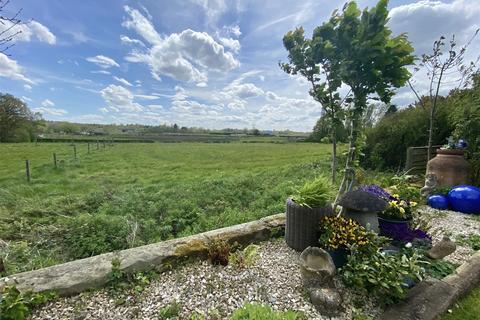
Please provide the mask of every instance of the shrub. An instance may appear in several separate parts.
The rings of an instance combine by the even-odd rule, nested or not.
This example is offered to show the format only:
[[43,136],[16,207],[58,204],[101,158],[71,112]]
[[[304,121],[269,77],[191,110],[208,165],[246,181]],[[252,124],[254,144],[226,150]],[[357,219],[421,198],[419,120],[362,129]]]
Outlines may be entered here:
[[[427,111],[419,107],[410,107],[384,117],[372,128],[366,130],[366,145],[364,149],[365,156],[362,164],[369,168],[381,170],[388,169],[392,169],[396,170],[404,166],[406,158],[406,152],[408,147],[419,146],[425,146],[428,141],[428,118]],[[450,135],[454,128],[451,122],[448,120],[449,114],[448,106],[444,103],[440,103],[438,108],[435,126],[434,145],[444,143],[446,138]]]
[[334,189],[329,179],[323,176],[318,176],[315,180],[307,182],[292,196],[292,200],[299,205],[304,206],[311,208],[318,207],[322,207],[326,205],[328,201],[332,199],[334,195]]
[[366,254],[353,248],[346,264],[341,270],[341,275],[345,284],[367,294],[375,297],[385,304],[390,304],[399,301],[405,297],[408,282],[412,281],[421,281],[424,274],[423,262],[420,255],[413,251],[409,254],[405,253],[388,254],[378,251]]
[[0,293],[0,320],[23,320],[31,313],[32,309],[56,298],[56,294],[52,292],[42,293],[34,293],[30,292],[22,293],[14,286],[6,286]]
[[181,310],[181,305],[175,300],[168,305],[164,307],[159,310],[159,319],[161,320],[165,320],[175,318],[178,316]]
[[288,311],[282,312],[273,310],[268,306],[263,305],[259,304],[247,304],[241,308],[236,310],[232,315],[230,319],[233,320],[307,320],[306,316],[302,312]]
[[66,226],[65,245],[65,250],[71,259],[78,259],[100,254],[106,252],[115,251],[128,248],[128,244],[127,240],[130,234],[131,230],[125,217],[109,216],[100,214],[98,215],[80,215],[74,218],[67,220]]
[[328,250],[334,250],[342,248],[346,249],[350,246],[355,244],[359,247],[363,247],[369,245],[371,236],[364,227],[353,220],[335,216],[324,216],[320,222],[320,237],[319,242],[321,246]]

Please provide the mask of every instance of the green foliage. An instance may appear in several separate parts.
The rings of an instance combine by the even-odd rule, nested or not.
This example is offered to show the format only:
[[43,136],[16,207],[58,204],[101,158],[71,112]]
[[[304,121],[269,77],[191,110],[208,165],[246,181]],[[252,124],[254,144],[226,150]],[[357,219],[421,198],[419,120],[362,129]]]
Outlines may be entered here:
[[41,293],[34,293],[30,292],[22,293],[14,286],[6,286],[0,294],[0,320],[22,320],[27,318],[31,313],[34,308],[52,300],[57,298],[57,294],[53,292]]
[[176,319],[179,315],[181,311],[181,304],[174,300],[168,305],[160,309],[158,315],[159,320],[161,320]]
[[348,141],[348,133],[347,129],[342,121],[335,127],[332,126],[332,121],[325,116],[321,116],[318,120],[314,126],[313,131],[307,140],[314,142],[331,143],[332,141],[332,131],[334,130],[337,143],[338,141],[343,143]]
[[[391,169],[397,170],[404,167],[406,159],[406,154],[408,147],[419,146],[425,146],[428,139],[428,112],[420,106],[415,106],[400,110],[393,114],[384,117],[372,128],[366,130],[366,146],[364,150],[365,156],[362,160],[362,164],[369,168],[380,170]],[[435,133],[433,144],[438,145],[443,144],[454,128],[451,122],[449,122],[449,109],[447,104],[442,101],[439,104],[435,124]]]
[[221,265],[225,266],[228,265],[231,248],[230,244],[226,241],[222,239],[214,239],[209,242],[208,247],[208,257],[211,263],[215,265]]
[[247,304],[241,308],[236,310],[232,315],[230,319],[233,320],[307,320],[306,316],[302,312],[288,311],[283,312],[281,311],[276,311],[272,310],[269,306],[258,304]]
[[458,265],[452,263],[448,261],[440,259],[441,260],[429,260],[427,265],[426,263],[426,275],[438,279],[442,279],[455,271],[458,266]]
[[253,265],[258,258],[258,251],[259,247],[258,245],[250,244],[242,250],[238,250],[235,252],[230,254],[229,257],[229,264],[242,268],[249,267]]
[[476,250],[474,251],[480,250],[480,235],[476,234],[469,234],[468,236],[462,235],[458,235],[455,241],[460,245],[467,246],[468,246],[474,250]]
[[329,179],[324,176],[319,176],[312,181],[307,182],[292,196],[292,200],[299,205],[304,206],[311,208],[321,207],[325,206],[328,202],[332,200],[334,195],[334,189]]
[[32,141],[34,138],[35,127],[41,123],[41,115],[32,113],[23,101],[9,94],[0,94],[0,142],[17,142]]
[[421,256],[414,252],[410,254],[404,253],[392,254],[388,254],[378,251],[366,254],[352,249],[347,263],[341,270],[341,276],[346,285],[354,288],[370,296],[378,298],[380,302],[387,304],[397,302],[405,297],[407,287],[405,282],[410,279],[416,281],[421,281],[424,274],[424,269],[422,266]]

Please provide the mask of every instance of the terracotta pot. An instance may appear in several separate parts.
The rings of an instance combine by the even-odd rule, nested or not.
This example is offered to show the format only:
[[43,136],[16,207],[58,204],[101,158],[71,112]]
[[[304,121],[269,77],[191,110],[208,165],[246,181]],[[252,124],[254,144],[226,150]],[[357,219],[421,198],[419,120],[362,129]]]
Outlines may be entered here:
[[470,165],[464,157],[464,153],[462,150],[448,149],[437,149],[437,156],[430,160],[427,165],[427,174],[435,174],[437,178],[437,187],[450,187],[469,183],[470,177]]

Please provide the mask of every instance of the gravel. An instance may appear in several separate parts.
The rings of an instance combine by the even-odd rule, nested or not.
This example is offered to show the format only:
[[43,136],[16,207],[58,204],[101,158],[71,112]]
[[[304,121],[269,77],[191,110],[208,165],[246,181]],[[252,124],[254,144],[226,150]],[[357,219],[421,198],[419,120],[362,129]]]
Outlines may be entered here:
[[[282,239],[275,239],[260,244],[257,258],[252,266],[241,268],[237,266],[213,266],[207,261],[195,261],[161,274],[149,284],[137,288],[137,292],[131,289],[120,296],[106,289],[83,293],[73,297],[58,299],[36,310],[32,319],[158,319],[159,311],[177,301],[181,309],[177,319],[188,319],[193,313],[201,314],[207,319],[228,319],[234,310],[249,302],[256,302],[269,305],[276,310],[295,310],[304,312],[309,319],[352,319],[354,311],[354,301],[367,302],[363,310],[374,318],[382,310],[367,298],[359,296],[344,287],[338,278],[336,284],[343,298],[344,311],[336,318],[322,317],[309,301],[308,294],[302,289],[298,263],[299,253],[287,247]],[[447,234],[454,240],[459,235],[480,234],[480,220],[475,220],[471,216],[449,211],[441,211],[426,207],[419,208],[421,216],[429,220],[434,244]],[[473,249],[458,244],[456,252],[445,259],[458,264],[465,262],[473,253]]]

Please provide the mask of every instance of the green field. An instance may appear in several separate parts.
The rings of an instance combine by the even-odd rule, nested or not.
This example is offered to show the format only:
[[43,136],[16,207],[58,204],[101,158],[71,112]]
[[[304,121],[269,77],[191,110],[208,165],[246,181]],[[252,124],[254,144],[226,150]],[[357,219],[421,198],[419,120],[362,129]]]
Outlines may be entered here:
[[[78,159],[74,159],[73,146],[65,143],[41,143],[36,144],[0,144],[0,240],[0,253],[5,262],[8,274],[37,268],[110,251],[132,247],[252,220],[282,211],[286,197],[305,181],[323,172],[329,174],[330,145],[303,143],[230,143],[226,144],[184,143],[169,144],[155,143],[144,144],[136,143],[108,145],[97,150],[95,144],[91,145],[91,152],[87,154],[87,144],[76,144]],[[28,183],[25,176],[25,159],[30,160],[32,181]],[[58,159],[58,168],[54,168],[52,156],[55,151]]]

